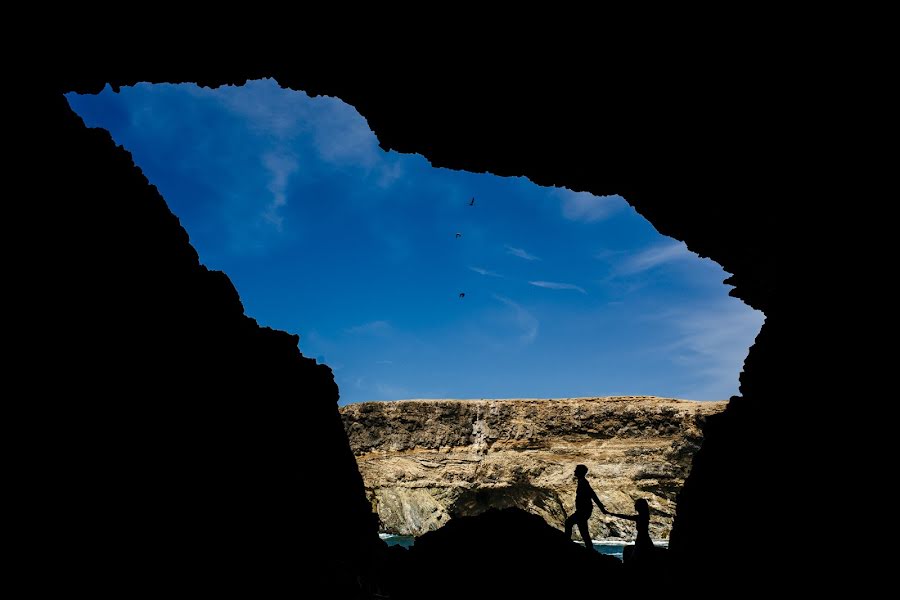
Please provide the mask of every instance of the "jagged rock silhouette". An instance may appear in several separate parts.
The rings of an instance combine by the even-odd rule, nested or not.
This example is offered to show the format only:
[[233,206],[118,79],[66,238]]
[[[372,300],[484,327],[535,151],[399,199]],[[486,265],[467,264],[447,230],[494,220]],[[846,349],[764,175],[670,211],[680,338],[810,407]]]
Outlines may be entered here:
[[[755,581],[765,582],[759,562],[769,549],[759,531],[787,530],[783,507],[747,493],[747,480],[787,498],[803,492],[792,465],[801,444],[797,431],[808,433],[803,403],[780,403],[778,428],[767,421],[787,364],[780,349],[789,333],[775,267],[785,256],[771,212],[781,199],[764,180],[758,147],[767,147],[766,161],[789,160],[788,149],[769,144],[784,125],[778,104],[765,102],[766,80],[748,82],[739,68],[702,74],[646,65],[638,70],[604,63],[601,77],[591,57],[568,55],[548,72],[523,59],[518,67],[472,63],[464,85],[440,67],[416,74],[320,60],[292,62],[242,50],[218,54],[213,62],[187,52],[167,63],[152,49],[130,53],[124,67],[113,50],[89,58],[73,44],[41,86],[27,90],[38,151],[22,150],[22,156],[43,174],[39,197],[17,209],[12,300],[15,379],[37,396],[15,401],[24,413],[18,433],[28,441],[20,491],[34,527],[19,549],[71,587],[90,584],[93,591],[146,589],[214,592],[244,590],[260,596],[277,589],[327,590],[331,597],[362,595],[381,576],[401,577],[405,557],[386,559],[335,404],[338,392],[329,370],[298,353],[296,336],[263,328],[247,317],[227,276],[202,268],[187,236],[158,193],[104,131],[86,129],[65,103],[63,92],[89,93],[142,81],[218,85],[271,76],[292,89],[337,96],[360,110],[385,148],[422,153],[436,166],[530,177],[535,183],[624,197],[662,233],[686,242],[691,250],[714,259],[732,274],[733,294],[766,313],[767,319],[740,377],[743,397],[710,422],[679,504],[670,546],[673,561],[702,566],[707,587],[745,577],[751,563]],[[479,597],[477,582],[447,577],[440,584]]]

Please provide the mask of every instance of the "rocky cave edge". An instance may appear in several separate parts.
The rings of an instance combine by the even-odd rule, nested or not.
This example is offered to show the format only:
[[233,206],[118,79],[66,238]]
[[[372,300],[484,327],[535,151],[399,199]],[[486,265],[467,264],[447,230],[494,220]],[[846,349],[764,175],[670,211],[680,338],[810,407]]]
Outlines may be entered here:
[[[359,110],[386,149],[424,154],[435,166],[528,177],[534,182],[602,195],[620,194],[658,229],[731,272],[732,294],[767,315],[741,375],[741,392],[722,414],[711,418],[678,503],[669,551],[676,564],[693,565],[675,578],[684,585],[714,587],[776,575],[762,531],[785,530],[782,506],[759,497],[746,482],[789,496],[796,450],[792,435],[805,424],[801,405],[780,402],[777,422],[769,417],[779,397],[780,342],[785,336],[775,270],[781,251],[770,211],[780,199],[766,187],[761,173],[787,149],[756,150],[778,136],[784,121],[764,75],[732,64],[734,75],[675,69],[664,61],[637,71],[605,63],[599,80],[593,58],[572,56],[548,69],[470,61],[463,70],[438,65],[411,78],[403,69],[379,70],[345,61],[287,61],[249,52],[198,58],[188,52],[171,61],[136,52],[124,67],[108,52],[88,60],[73,47],[28,95],[40,146],[24,155],[44,175],[38,201],[23,207],[22,247],[12,275],[24,293],[14,299],[17,373],[46,401],[26,403],[20,430],[30,441],[21,491],[31,517],[21,555],[53,567],[53,580],[99,592],[133,589],[251,592],[324,588],[334,597],[358,595],[361,580],[398,577],[397,564],[382,557],[360,476],[337,410],[338,391],[329,369],[299,354],[297,336],[260,327],[247,316],[227,276],[201,266],[186,234],[157,191],[106,131],[86,129],[62,96],[65,92],[92,93],[142,82],[190,82],[214,87],[272,76],[282,87],[339,97]],[[530,573],[537,584],[506,589],[532,591],[562,576],[540,564],[559,565],[533,545],[536,538],[555,545],[550,532],[514,540],[539,554],[521,556],[516,571]],[[430,532],[415,566],[451,569],[452,532]],[[463,583],[449,574],[438,584],[446,594],[465,584],[468,597],[481,597],[469,574]],[[507,543],[494,552],[482,548],[482,561],[513,581],[502,568]],[[501,521],[456,525],[472,540]],[[91,340],[84,350],[60,349],[63,333],[68,340]]]

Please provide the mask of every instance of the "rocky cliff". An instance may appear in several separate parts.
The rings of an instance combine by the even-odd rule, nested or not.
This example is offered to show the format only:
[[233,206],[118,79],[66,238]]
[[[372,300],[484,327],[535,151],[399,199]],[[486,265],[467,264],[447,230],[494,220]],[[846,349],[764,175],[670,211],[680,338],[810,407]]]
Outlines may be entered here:
[[[633,499],[643,496],[651,505],[651,536],[667,539],[675,512],[675,501],[703,436],[701,429],[706,417],[724,410],[725,402],[696,402],[645,396],[559,399],[471,400],[415,400],[353,404],[341,407],[343,421],[365,483],[368,496],[386,531],[416,536],[439,527],[454,517],[475,515],[489,508],[518,507],[544,518],[549,524],[561,528],[566,516],[574,511],[575,483],[571,472],[580,462],[589,467],[589,479],[606,507],[616,512],[633,513]],[[590,524],[593,538],[630,538],[634,532],[631,522],[602,515],[596,510]]]

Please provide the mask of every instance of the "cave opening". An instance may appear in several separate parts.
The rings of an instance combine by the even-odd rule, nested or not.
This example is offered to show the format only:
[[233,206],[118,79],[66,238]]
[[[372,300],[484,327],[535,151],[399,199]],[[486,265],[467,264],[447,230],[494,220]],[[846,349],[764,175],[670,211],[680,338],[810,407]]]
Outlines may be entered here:
[[[129,151],[184,224],[205,265],[226,272],[239,291],[248,313],[266,325],[301,335],[300,350],[333,368],[345,404],[415,398],[572,398],[606,396],[655,396],[693,400],[724,400],[736,393],[741,363],[762,322],[762,315],[727,295],[722,268],[659,234],[620,198],[534,186],[527,180],[431,168],[422,157],[382,152],[372,131],[352,108],[333,98],[312,98],[264,80],[236,88],[205,89],[194,86],[138,86],[92,96],[69,96],[69,101],[89,125],[104,126]],[[397,491],[422,488],[395,482],[409,464],[394,465],[387,496],[374,502],[409,517],[410,507],[435,502],[435,521],[509,503],[564,511],[566,499],[528,482],[539,476],[562,479],[582,447],[631,459],[630,491],[609,500],[622,511],[635,493],[660,493],[654,507],[671,522],[675,500],[672,486],[659,488],[659,482],[682,481],[685,474],[665,471],[676,455],[687,466],[699,439],[666,429],[666,423],[696,423],[671,407],[653,405],[641,412],[639,398],[613,405],[637,414],[606,429],[611,414],[605,408],[587,420],[572,419],[581,429],[554,445],[556,457],[534,466],[538,473],[498,474],[490,487],[463,490],[449,503],[438,502],[453,485],[416,500]],[[462,428],[415,460],[418,471],[440,468],[452,484],[484,468],[484,456],[506,450],[530,458],[548,450],[536,442],[528,425],[545,406],[525,403],[522,414],[506,414],[500,405],[497,420],[465,416]],[[410,426],[427,425],[424,436],[439,440],[432,427],[470,409],[442,408]],[[442,454],[464,463],[461,468],[429,467]],[[652,444],[641,446],[633,441],[652,432]],[[566,409],[574,415],[585,408],[574,403]],[[489,448],[475,448],[479,435]],[[469,462],[457,454],[475,454]]]

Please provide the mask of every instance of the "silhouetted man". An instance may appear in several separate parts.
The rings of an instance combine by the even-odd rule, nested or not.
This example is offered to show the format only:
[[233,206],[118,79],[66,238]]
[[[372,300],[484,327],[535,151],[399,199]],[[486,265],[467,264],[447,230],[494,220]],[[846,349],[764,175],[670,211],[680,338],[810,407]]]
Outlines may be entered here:
[[607,512],[585,477],[588,471],[586,465],[580,464],[575,467],[574,475],[578,481],[576,495],[575,512],[565,520],[565,535],[571,539],[572,527],[577,524],[580,533],[587,549],[594,550],[588,527],[588,521],[592,513],[593,506],[592,502],[597,504],[602,512]]

